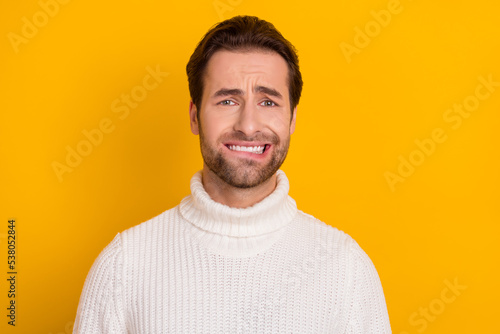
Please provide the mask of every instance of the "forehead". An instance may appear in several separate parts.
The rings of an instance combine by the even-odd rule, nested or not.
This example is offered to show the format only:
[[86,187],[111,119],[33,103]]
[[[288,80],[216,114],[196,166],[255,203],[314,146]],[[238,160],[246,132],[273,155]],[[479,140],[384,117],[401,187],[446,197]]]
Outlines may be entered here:
[[283,96],[287,96],[288,92],[288,66],[285,60],[277,53],[273,51],[266,51],[254,50],[245,52],[241,51],[236,52],[234,51],[221,50],[214,53],[207,64],[204,79],[205,93],[209,94],[221,88],[239,88],[245,91],[252,86],[259,85],[266,85],[279,91]]

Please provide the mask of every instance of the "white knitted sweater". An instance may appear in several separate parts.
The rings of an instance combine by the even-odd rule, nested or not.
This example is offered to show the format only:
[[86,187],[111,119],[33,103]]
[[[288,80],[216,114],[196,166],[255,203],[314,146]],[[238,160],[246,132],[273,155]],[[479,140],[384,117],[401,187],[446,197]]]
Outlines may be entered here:
[[346,234],[297,209],[295,201],[288,195],[289,184],[284,172],[280,170],[277,174],[277,186],[273,193],[252,207],[241,209],[229,207],[213,201],[203,188],[200,171],[191,178],[191,195],[184,198],[179,205],[143,223],[119,233],[99,255],[88,274],[79,304],[73,333],[337,333],[374,334],[391,332],[383,290],[376,270],[369,258],[353,239]]

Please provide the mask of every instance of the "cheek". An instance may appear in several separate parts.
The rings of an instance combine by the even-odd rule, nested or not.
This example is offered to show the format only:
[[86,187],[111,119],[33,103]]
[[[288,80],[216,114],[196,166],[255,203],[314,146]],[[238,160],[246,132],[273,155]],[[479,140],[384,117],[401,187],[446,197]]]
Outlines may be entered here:
[[271,117],[268,121],[269,126],[272,131],[281,136],[284,135],[288,135],[290,131],[290,115],[284,115],[281,114],[272,116]]
[[224,132],[228,127],[227,123],[228,123],[226,119],[210,115],[207,117],[201,117],[201,123],[203,134],[206,140],[211,142],[215,142]]

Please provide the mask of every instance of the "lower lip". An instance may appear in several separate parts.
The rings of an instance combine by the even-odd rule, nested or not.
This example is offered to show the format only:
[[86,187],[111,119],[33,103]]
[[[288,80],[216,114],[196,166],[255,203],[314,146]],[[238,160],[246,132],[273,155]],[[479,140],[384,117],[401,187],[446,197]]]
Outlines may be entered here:
[[229,147],[225,146],[230,153],[235,154],[238,156],[243,157],[247,157],[255,159],[262,159],[266,157],[272,146],[270,145],[266,145],[266,148],[262,154],[258,154],[244,151],[238,151],[229,149]]

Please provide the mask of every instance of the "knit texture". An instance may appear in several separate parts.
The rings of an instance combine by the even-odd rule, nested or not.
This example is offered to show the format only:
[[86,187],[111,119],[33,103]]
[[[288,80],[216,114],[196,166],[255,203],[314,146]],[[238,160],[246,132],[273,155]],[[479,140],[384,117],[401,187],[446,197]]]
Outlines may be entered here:
[[86,279],[79,304],[73,333],[340,333],[359,334],[391,333],[385,300],[380,280],[372,261],[350,236],[297,209],[295,201],[288,195],[289,184],[284,171],[278,170],[277,185],[273,193],[254,206],[242,209],[229,207],[213,201],[203,188],[200,171],[191,178],[191,194],[183,199],[179,205],[149,220],[117,234],[96,259]]

